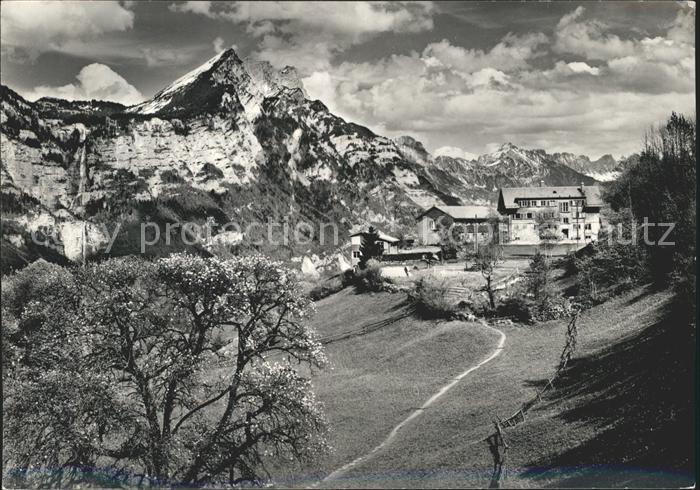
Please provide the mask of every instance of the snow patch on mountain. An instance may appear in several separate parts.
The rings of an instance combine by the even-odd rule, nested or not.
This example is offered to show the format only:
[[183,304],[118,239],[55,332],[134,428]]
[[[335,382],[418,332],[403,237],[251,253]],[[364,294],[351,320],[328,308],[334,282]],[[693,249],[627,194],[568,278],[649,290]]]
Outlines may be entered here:
[[616,180],[622,173],[619,171],[610,171],[606,172],[590,172],[585,174],[601,182],[608,182]]

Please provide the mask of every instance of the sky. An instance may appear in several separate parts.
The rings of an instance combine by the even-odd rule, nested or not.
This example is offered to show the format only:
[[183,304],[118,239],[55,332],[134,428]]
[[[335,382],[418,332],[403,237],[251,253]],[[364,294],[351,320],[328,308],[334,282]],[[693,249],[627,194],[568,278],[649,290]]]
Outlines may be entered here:
[[240,56],[267,60],[277,67],[295,65],[310,96],[321,100],[334,113],[388,137],[410,134],[435,154],[470,157],[493,150],[507,141],[522,147],[589,155],[592,159],[608,153],[618,158],[639,150],[646,131],[675,111],[695,116],[695,2],[285,2],[59,2],[3,1],[0,5],[0,81],[32,101],[44,95],[72,99],[100,99],[137,104],[225,48],[233,47]]

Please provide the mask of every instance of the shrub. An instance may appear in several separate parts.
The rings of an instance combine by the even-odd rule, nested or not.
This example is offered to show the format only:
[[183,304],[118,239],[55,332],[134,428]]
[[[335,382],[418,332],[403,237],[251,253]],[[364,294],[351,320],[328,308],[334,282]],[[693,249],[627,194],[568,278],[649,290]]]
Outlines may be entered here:
[[447,298],[447,292],[448,286],[444,280],[437,280],[430,278],[424,277],[416,282],[415,289],[409,293],[409,298],[415,306],[417,314],[424,318],[449,318],[459,309],[456,303]]
[[546,297],[543,301],[534,304],[530,309],[529,313],[532,320],[541,321],[553,320],[570,316],[574,313],[574,308],[571,302],[566,298],[554,296]]
[[365,268],[361,270],[354,275],[354,282],[356,289],[360,292],[378,292],[383,290],[385,282],[386,283],[391,281],[381,275],[381,268],[378,261],[371,259],[366,264]]
[[309,297],[314,301],[318,301],[324,298],[342,290],[347,285],[344,281],[342,276],[340,277],[336,277],[326,280],[321,280],[321,283],[314,286],[309,292]]
[[590,246],[590,252],[574,259],[573,268],[576,274],[576,280],[577,292],[581,302],[588,305],[599,304],[612,296],[626,291],[638,284],[648,279],[648,274],[644,265],[646,260],[644,251],[641,246],[610,240],[609,242],[604,235],[599,241]]
[[521,322],[529,323],[533,321],[532,312],[533,306],[531,301],[522,296],[514,295],[502,299],[497,308],[496,312],[497,316],[504,317],[508,317]]
[[343,286],[344,287],[346,287],[353,284],[354,280],[355,273],[353,269],[349,269],[343,272],[340,275]]

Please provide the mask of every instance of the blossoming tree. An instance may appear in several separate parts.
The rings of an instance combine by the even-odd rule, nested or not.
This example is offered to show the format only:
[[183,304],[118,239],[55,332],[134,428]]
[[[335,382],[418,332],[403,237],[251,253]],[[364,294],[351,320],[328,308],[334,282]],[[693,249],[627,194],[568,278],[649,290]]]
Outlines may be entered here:
[[134,258],[114,259],[74,271],[47,264],[34,264],[8,280],[3,289],[3,332],[5,473],[26,483],[40,477],[61,486],[79,479],[109,477],[109,483],[146,484],[234,484],[267,479],[266,464],[278,458],[303,460],[326,448],[324,415],[299,364],[318,369],[326,362],[320,345],[306,321],[312,306],[300,292],[290,271],[262,257],[244,257],[225,260],[176,255],[150,262]]

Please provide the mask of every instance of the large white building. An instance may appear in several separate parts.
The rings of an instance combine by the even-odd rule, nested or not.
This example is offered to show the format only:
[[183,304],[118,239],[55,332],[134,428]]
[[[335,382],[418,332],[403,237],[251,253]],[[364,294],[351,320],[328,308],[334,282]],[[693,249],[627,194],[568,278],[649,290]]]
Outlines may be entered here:
[[537,244],[541,242],[542,230],[548,228],[557,241],[564,243],[576,243],[583,244],[597,240],[601,225],[599,212],[603,204],[598,186],[569,186],[553,187],[549,186],[504,188],[499,191],[498,210],[507,222],[506,241],[510,243]]

